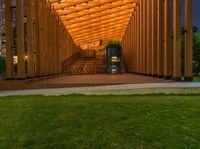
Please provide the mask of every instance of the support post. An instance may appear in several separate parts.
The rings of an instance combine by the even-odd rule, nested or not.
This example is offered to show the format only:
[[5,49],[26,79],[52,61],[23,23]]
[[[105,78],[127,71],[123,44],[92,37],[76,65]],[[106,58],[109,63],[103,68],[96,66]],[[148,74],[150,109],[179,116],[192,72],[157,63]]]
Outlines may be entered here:
[[141,1],[140,3],[140,74],[144,73],[143,72],[142,68],[143,66],[143,31],[142,33],[143,29],[143,25],[142,27],[143,20],[142,19],[143,9],[143,5]]
[[143,19],[142,17],[143,21],[143,75],[146,75],[147,73],[147,37],[146,39],[147,35],[147,23],[146,25],[147,21],[147,0],[143,0],[142,3],[143,1]]
[[172,62],[173,46],[172,38],[173,36],[173,27],[171,21],[172,23],[173,14],[172,16],[173,12],[173,1],[171,0],[165,0],[165,8],[164,6],[165,13],[164,20],[165,18],[164,23],[164,75],[165,79],[171,79],[172,77],[172,66],[173,66]]
[[28,51],[27,56],[28,56],[27,63],[27,68],[28,66],[27,72],[27,76],[32,78],[33,77],[35,76],[34,67],[34,56],[33,41],[33,2],[32,0],[28,0],[26,4],[27,6],[26,13],[27,11],[27,47]]
[[39,10],[40,4],[39,6],[40,0],[35,0],[35,18],[36,34],[36,40],[35,38],[36,42],[36,75],[37,77],[41,76],[41,57],[40,42],[40,8]]
[[151,60],[152,56],[151,45],[150,38],[151,34],[150,30],[151,32],[151,10],[150,12],[151,8],[150,10],[151,1],[149,0],[147,2],[147,24],[146,22],[147,30],[147,35],[146,39],[147,41],[146,45],[147,43],[147,49],[146,47],[147,51],[147,75],[151,75],[152,69],[152,58]]
[[173,79],[176,81],[180,81],[181,79],[181,0],[174,0],[174,18],[173,16],[174,20],[174,39],[173,56]]
[[192,63],[193,59],[193,15],[192,10],[193,12],[192,8],[193,10],[192,4],[193,6],[193,0],[185,0],[185,70],[184,77],[186,81],[192,81],[193,79],[193,67]]
[[158,37],[158,48],[157,46],[158,50],[158,77],[163,78],[164,76],[164,2],[165,1],[161,0],[156,1],[158,2],[158,33],[157,31]]
[[17,0],[16,3],[16,10],[17,14],[16,14],[17,30],[17,51],[18,61],[18,65],[17,78],[20,79],[24,79],[25,77],[25,46],[24,42],[25,44],[24,37],[24,0]]
[[158,66],[158,61],[157,57],[158,55],[157,51],[158,45],[157,46],[158,42],[157,28],[158,26],[158,17],[157,12],[158,14],[158,9],[157,4],[158,4],[157,0],[152,0],[152,76],[155,77],[157,76],[158,68],[157,70]]
[[12,15],[11,4],[11,0],[6,0],[5,3],[5,28],[6,44],[6,79],[13,79],[13,63],[12,46]]
[[137,14],[136,12],[137,17],[136,22],[137,28],[136,26],[137,30],[136,28],[137,34],[136,38],[137,42],[136,40],[137,44],[137,50],[136,48],[137,52],[137,59],[136,57],[137,61],[137,73],[139,73],[140,63],[140,37],[139,32],[140,28],[139,21],[140,10],[138,4],[136,10]]

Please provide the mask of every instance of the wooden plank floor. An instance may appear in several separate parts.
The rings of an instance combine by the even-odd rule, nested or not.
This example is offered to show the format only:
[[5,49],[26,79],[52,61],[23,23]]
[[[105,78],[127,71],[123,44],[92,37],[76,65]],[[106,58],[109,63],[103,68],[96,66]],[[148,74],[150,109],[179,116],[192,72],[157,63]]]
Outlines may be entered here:
[[90,75],[76,75],[66,76],[62,76],[51,78],[41,80],[37,79],[33,81],[26,81],[28,80],[23,81],[19,81],[15,80],[11,81],[5,81],[1,80],[0,83],[0,90],[6,90],[25,89],[31,89],[50,88],[70,87],[93,86],[107,85],[124,84],[136,84],[155,83],[169,83],[174,81],[169,80],[165,80],[157,78],[150,77],[132,74],[126,73],[125,73],[121,75],[108,75],[104,74]]

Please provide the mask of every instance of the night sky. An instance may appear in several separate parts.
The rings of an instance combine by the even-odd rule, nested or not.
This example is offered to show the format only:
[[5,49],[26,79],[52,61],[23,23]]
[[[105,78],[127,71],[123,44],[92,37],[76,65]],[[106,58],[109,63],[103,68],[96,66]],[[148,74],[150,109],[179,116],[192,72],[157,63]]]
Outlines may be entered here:
[[200,33],[200,0],[192,0],[194,1],[193,5],[194,3],[193,9],[194,13],[194,17],[193,20],[194,26],[197,26],[199,30]]
[[194,0],[194,4],[193,8],[194,18],[193,17],[194,22],[193,22],[195,26],[197,26],[199,30],[200,33],[200,0]]

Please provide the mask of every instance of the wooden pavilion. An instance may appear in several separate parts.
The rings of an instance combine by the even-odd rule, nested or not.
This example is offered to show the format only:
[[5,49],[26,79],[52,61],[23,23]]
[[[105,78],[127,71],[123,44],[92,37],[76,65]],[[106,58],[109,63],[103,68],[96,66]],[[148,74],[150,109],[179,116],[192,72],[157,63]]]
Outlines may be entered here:
[[[26,4],[23,0],[16,0],[16,17],[17,39],[17,47],[18,65],[17,78],[21,79],[51,75],[62,73],[62,62],[67,59],[79,51],[82,45],[101,40],[105,43],[110,39],[119,40],[121,43],[124,57],[128,67],[128,72],[144,75],[162,77],[168,79],[172,78],[177,81],[181,79],[181,12],[182,0],[26,0]],[[192,17],[192,0],[185,0],[185,15],[184,13],[185,24],[184,76],[185,80],[192,81],[193,30]],[[11,9],[12,5],[12,0],[6,0],[5,8],[6,24],[6,79],[14,79],[13,70],[13,57],[12,48],[13,38],[12,15]],[[26,14],[26,33],[24,30],[24,17]],[[28,69],[26,75],[25,67],[25,63],[26,57]],[[24,52],[27,47],[27,53]],[[27,44],[25,48],[25,40]]]

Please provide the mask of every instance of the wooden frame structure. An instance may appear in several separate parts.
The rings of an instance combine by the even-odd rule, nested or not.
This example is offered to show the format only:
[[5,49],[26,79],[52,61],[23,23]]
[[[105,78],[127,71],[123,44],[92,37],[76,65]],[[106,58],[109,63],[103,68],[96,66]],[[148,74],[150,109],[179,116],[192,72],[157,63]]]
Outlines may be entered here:
[[[169,79],[173,77],[176,80],[180,80],[181,74],[181,0],[95,0],[26,0],[26,29],[27,53],[25,53],[24,22],[24,0],[16,0],[17,20],[17,46],[18,66],[17,79],[23,79],[29,77],[37,77],[62,73],[62,62],[80,50],[80,47],[86,44],[102,40],[104,43],[111,39],[119,40],[121,42],[125,59],[128,66],[128,71],[139,74],[162,77]],[[192,0],[185,0],[185,80],[192,80],[192,4]],[[13,79],[12,32],[12,25],[11,0],[6,0],[6,75],[7,79]],[[26,58],[28,67],[27,74],[25,70],[25,62]]]
[[[136,7],[137,7],[131,19],[135,21],[130,21],[121,42],[123,47],[123,51],[125,56],[128,67],[128,71],[139,74],[151,76],[155,76],[167,79],[173,79],[177,81],[181,81],[181,15],[181,0],[141,0]],[[193,80],[192,70],[193,44],[193,37],[192,12],[192,0],[185,0],[185,48],[184,52],[185,56],[184,61],[184,80],[189,81]],[[134,27],[136,30],[132,31]]]

